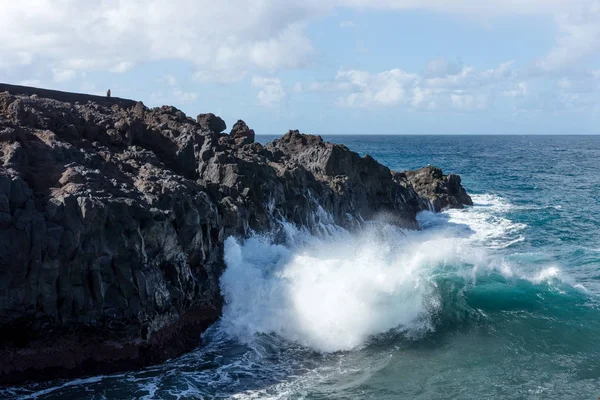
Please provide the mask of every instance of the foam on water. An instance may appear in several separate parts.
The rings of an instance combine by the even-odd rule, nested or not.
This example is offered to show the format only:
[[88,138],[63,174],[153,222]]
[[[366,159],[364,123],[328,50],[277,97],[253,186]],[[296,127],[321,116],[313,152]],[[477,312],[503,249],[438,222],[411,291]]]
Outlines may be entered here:
[[245,342],[253,340],[256,334],[273,334],[319,351],[330,352],[353,349],[364,345],[370,337],[395,329],[410,337],[417,337],[436,328],[431,320],[440,312],[442,299],[436,283],[441,275],[450,274],[467,278],[475,284],[479,275],[497,272],[506,277],[516,277],[538,283],[558,278],[561,271],[555,266],[544,266],[534,271],[523,271],[516,265],[494,254],[489,250],[505,248],[523,240],[524,224],[514,223],[502,216],[511,206],[501,198],[493,195],[474,196],[475,206],[464,210],[451,210],[441,214],[423,212],[418,216],[424,231],[407,231],[382,223],[368,224],[360,234],[352,234],[339,228],[325,230],[328,234],[316,236],[285,223],[288,240],[287,244],[274,244],[269,236],[254,236],[242,242],[230,237],[225,244],[225,258],[227,268],[221,279],[221,287],[226,303],[220,327],[229,335]]
[[486,194],[483,195],[472,195],[474,207],[463,210],[448,210],[447,213],[450,223],[461,224],[467,225],[473,232],[471,239],[490,248],[494,248],[498,249],[505,248],[525,240],[523,232],[527,225],[513,222],[504,216],[513,206],[499,196]]
[[[81,386],[125,386],[139,398],[231,397],[240,399],[253,398],[283,399],[310,392],[315,386],[324,385],[342,376],[351,376],[352,385],[356,385],[387,364],[387,359],[376,354],[365,360],[360,351],[389,336],[412,342],[438,331],[445,320],[439,316],[447,311],[449,319],[460,317],[467,307],[463,294],[474,288],[469,298],[474,308],[467,311],[467,319],[473,312],[484,320],[499,307],[529,306],[542,292],[517,300],[513,295],[521,290],[566,281],[578,290],[584,291],[583,286],[563,276],[560,266],[543,262],[521,264],[512,252],[509,258],[504,250],[521,241],[528,226],[510,221],[506,216],[513,206],[500,197],[489,195],[475,195],[475,207],[439,213],[423,212],[418,217],[422,231],[407,231],[379,222],[367,223],[361,232],[352,234],[334,225],[322,209],[314,216],[320,226],[315,235],[284,222],[285,244],[268,235],[255,235],[243,241],[230,237],[225,244],[226,270],[221,279],[221,289],[226,302],[221,320],[206,332],[204,345],[195,352],[162,365],[139,372],[73,381],[53,386],[25,390],[23,398],[44,398],[82,392]],[[510,280],[517,281],[513,288]]]
[[448,256],[447,251],[429,252],[418,246],[406,253],[397,245],[403,238],[399,232],[386,237],[371,231],[357,237],[346,234],[318,238],[299,231],[295,234],[303,237],[290,247],[271,244],[269,238],[261,237],[251,238],[242,244],[232,238],[226,241],[225,259],[228,267],[221,280],[222,289],[226,302],[222,325],[231,334],[243,339],[258,333],[272,333],[321,351],[349,350],[362,344],[369,336],[401,326],[413,330],[428,329],[428,308],[435,308],[437,303],[427,269]]

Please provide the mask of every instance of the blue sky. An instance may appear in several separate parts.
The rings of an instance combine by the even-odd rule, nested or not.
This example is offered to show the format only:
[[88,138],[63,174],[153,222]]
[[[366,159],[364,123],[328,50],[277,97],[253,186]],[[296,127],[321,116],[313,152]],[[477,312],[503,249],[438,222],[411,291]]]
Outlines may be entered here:
[[595,0],[318,0],[225,0],[220,2],[184,0],[23,0],[5,4],[0,19],[0,81],[73,91],[103,94],[110,87],[114,96],[139,99],[149,106],[173,104],[191,116],[208,111],[222,116],[230,127],[240,117],[260,134],[282,134],[290,128],[317,134],[599,134],[597,114],[600,102],[600,2]]

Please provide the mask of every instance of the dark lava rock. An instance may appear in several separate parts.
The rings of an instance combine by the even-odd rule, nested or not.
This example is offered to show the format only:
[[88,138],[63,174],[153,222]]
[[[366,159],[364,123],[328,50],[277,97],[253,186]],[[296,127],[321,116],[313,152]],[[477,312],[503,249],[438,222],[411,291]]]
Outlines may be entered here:
[[404,174],[419,195],[429,200],[435,211],[438,212],[445,208],[463,208],[464,205],[474,205],[471,198],[461,184],[461,178],[457,175],[443,175],[442,170],[436,167],[430,166],[412,171],[405,171]]
[[255,134],[254,130],[250,129],[244,121],[238,120],[234,125],[230,133],[230,136],[233,137],[237,144],[249,144],[254,142],[255,138]]
[[216,116],[212,113],[206,114],[199,114],[197,117],[197,121],[199,125],[208,130],[217,134],[218,134],[226,130],[226,124],[220,117]]
[[321,138],[293,131],[265,146],[254,142],[255,132],[240,120],[228,135],[218,135],[226,128],[222,119],[208,113],[193,121],[175,107],[146,108],[142,103],[5,85],[9,90],[0,94],[0,377],[1,383],[112,372],[161,362],[198,346],[201,332],[219,317],[222,305],[218,281],[224,269],[223,240],[232,235],[243,238],[250,232],[282,231],[282,219],[315,231],[324,223],[334,223],[352,230],[368,219],[383,217],[400,226],[417,229],[416,213],[424,209],[462,206],[472,203],[455,175],[446,176],[434,168],[395,173],[368,156],[361,157],[344,146],[325,142]]

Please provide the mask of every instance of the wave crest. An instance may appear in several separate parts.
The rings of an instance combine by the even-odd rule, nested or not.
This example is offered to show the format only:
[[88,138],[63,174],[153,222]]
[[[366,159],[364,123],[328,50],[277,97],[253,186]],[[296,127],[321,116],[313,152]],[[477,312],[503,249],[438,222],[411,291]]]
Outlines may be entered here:
[[[532,271],[524,270],[494,251],[512,245],[521,236],[525,225],[513,223],[499,214],[511,207],[501,199],[491,196],[475,197],[476,206],[466,210],[454,210],[441,214],[423,213],[418,217],[425,229],[421,231],[407,231],[381,223],[369,223],[362,232],[355,234],[336,228],[321,236],[312,235],[289,224],[284,224],[288,239],[286,244],[277,244],[267,235],[256,235],[242,242],[230,237],[225,244],[225,258],[227,268],[221,279],[221,287],[226,303],[220,326],[227,334],[243,341],[251,341],[256,334],[274,334],[318,351],[329,352],[348,350],[364,345],[371,336],[393,330],[409,337],[418,337],[440,326],[485,314],[485,301],[477,300],[483,295],[510,296],[511,284],[507,279],[525,280],[532,286],[560,278],[560,270],[555,266],[545,266]],[[480,283],[472,297],[479,306],[468,305],[469,291]],[[493,307],[513,306],[501,301]],[[496,274],[500,279],[487,279]],[[487,291],[481,288],[490,284]]]

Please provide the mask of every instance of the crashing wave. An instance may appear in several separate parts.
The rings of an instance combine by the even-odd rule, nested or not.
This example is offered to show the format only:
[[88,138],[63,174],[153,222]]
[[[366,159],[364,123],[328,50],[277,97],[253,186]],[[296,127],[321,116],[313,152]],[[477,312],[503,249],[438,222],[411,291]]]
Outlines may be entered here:
[[546,266],[533,270],[526,269],[495,251],[522,241],[526,225],[514,223],[501,215],[511,206],[498,196],[475,196],[475,207],[463,210],[453,210],[440,214],[424,212],[418,216],[424,230],[409,231],[381,222],[370,222],[360,231],[351,233],[336,226],[321,229],[319,234],[312,234],[289,223],[282,223],[288,236],[285,243],[275,243],[270,235],[256,235],[242,241],[230,237],[225,244],[226,271],[221,278],[221,289],[226,302],[220,327],[232,337],[249,342],[258,334],[273,334],[319,351],[330,352],[353,349],[364,345],[374,335],[395,331],[409,337],[419,337],[452,320],[484,315],[484,311],[468,304],[469,290],[475,288],[474,303],[483,304],[478,299],[486,285],[507,292],[520,285],[538,285],[561,277],[558,266]]

